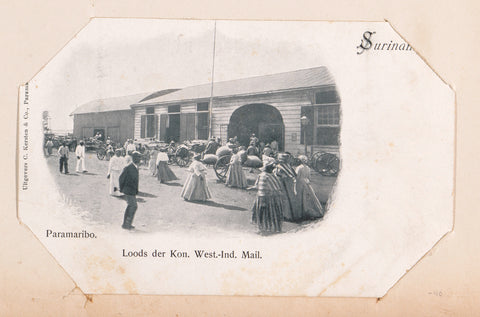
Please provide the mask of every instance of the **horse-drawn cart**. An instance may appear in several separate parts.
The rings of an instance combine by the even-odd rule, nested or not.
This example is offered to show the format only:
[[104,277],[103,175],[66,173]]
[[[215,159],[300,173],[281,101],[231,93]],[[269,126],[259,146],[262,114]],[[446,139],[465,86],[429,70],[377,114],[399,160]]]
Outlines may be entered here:
[[191,161],[193,156],[200,153],[204,151],[206,143],[206,141],[202,140],[194,140],[192,141],[187,141],[175,147],[168,147],[167,150],[169,158],[169,164],[176,164],[181,167],[187,166]]
[[176,163],[178,166],[183,167],[187,166],[190,162],[191,160],[192,154],[190,150],[187,146],[182,144],[182,145],[178,146],[175,150],[170,152],[169,155],[169,161],[172,165],[172,163]]
[[107,161],[113,154],[106,144],[100,140],[99,140],[95,138],[89,138],[84,141],[85,145],[85,150],[91,152],[95,152],[98,159],[103,161],[106,157]]
[[[313,155],[310,159],[309,164],[312,168],[323,176],[335,176],[339,173],[340,163],[339,159],[334,153],[318,152]],[[214,170],[217,177],[220,181],[225,182],[229,164],[233,154],[231,153],[222,153],[222,155],[217,155],[216,161],[211,160],[207,161],[203,162],[209,165],[213,165]],[[248,156],[247,160],[242,160],[242,167],[253,168],[258,168],[263,166],[262,161],[251,156]],[[299,160],[291,154],[287,152],[281,154],[288,155],[284,160],[293,166],[296,166],[300,164]],[[211,156],[207,157],[210,159]]]

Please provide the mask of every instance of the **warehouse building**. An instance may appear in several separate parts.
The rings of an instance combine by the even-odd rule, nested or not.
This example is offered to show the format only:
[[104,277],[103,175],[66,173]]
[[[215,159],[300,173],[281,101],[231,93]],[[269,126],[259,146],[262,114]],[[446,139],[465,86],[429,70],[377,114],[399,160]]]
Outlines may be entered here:
[[94,136],[98,133],[102,134],[102,139],[109,137],[113,142],[123,144],[126,140],[134,137],[134,111],[129,105],[154,98],[176,91],[176,89],[170,89],[151,93],[153,92],[111,98],[97,99],[77,107],[69,116],[73,116],[74,126],[72,135],[78,139],[87,139]]
[[180,141],[198,139],[206,139],[210,136],[220,137],[224,143],[228,138],[236,136],[241,144],[247,145],[251,134],[255,133],[260,140],[266,143],[276,140],[282,150],[294,153],[303,153],[306,144],[309,151],[321,151],[338,152],[339,146],[340,118],[340,99],[333,79],[326,66],[288,72],[214,83],[201,85],[188,87],[136,102],[130,105],[134,112],[133,134],[136,139],[156,138],[167,142],[171,140]]

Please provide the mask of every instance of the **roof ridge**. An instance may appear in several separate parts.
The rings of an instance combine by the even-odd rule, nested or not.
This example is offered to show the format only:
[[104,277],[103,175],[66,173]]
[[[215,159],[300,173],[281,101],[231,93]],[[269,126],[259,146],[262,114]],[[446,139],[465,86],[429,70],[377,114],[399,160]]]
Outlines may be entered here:
[[[291,74],[304,71],[318,69],[323,68],[327,69],[327,67],[322,65],[322,66],[313,67],[300,69],[289,71],[261,75],[257,75],[253,76],[226,80],[215,82],[212,84],[228,83],[243,80],[249,80],[257,78],[267,77],[272,76],[276,76],[286,74]],[[212,82],[208,83],[207,83],[189,86],[180,89],[178,90],[183,90],[187,88],[205,86],[209,85],[209,87],[212,83]]]

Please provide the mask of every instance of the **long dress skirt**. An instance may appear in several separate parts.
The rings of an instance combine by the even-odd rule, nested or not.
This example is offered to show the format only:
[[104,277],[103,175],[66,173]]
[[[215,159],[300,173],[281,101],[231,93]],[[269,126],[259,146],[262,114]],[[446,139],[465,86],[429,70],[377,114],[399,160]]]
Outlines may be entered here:
[[282,228],[283,215],[282,212],[282,202],[280,197],[276,195],[272,195],[270,196],[257,196],[254,202],[252,209],[252,221],[257,224],[260,231],[263,232],[273,233],[276,232],[281,232]]
[[226,176],[226,185],[232,187],[245,188],[248,186],[247,181],[247,179],[240,163],[233,163],[229,165]]
[[184,185],[182,190],[181,195],[185,200],[194,201],[204,201],[211,198],[211,195],[207,185],[206,180],[204,176],[199,176],[193,173],[188,176],[188,177]]
[[324,210],[313,189],[310,184],[302,180],[297,180],[296,188],[297,190],[297,199],[301,213],[301,219],[309,220],[314,219],[322,218],[324,215]]
[[158,180],[162,183],[178,179],[171,169],[169,167],[167,162],[165,161],[161,161],[158,163],[157,176]]
[[295,186],[293,178],[285,177],[280,179],[282,186],[282,193],[283,213],[284,219],[290,221],[295,221],[301,218],[301,212],[298,208],[296,203],[296,199],[294,191],[294,186]]

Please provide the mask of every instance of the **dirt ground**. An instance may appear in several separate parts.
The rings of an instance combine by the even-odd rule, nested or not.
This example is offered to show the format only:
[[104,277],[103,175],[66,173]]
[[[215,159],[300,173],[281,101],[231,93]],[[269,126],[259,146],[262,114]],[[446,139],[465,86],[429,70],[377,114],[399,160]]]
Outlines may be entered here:
[[[175,165],[169,166],[179,179],[168,184],[160,184],[156,177],[151,176],[146,166],[140,166],[140,179],[138,201],[138,209],[133,223],[139,232],[178,231],[193,231],[241,233],[249,232],[254,233],[258,231],[256,226],[251,223],[251,208],[256,192],[230,188],[219,182],[212,167],[208,167],[207,182],[212,194],[211,201],[200,203],[188,202],[179,196],[188,173],[186,168],[181,168]],[[109,181],[106,177],[108,161],[101,161],[97,159],[95,153],[87,153],[86,160],[87,173],[75,173],[76,158],[72,152],[68,161],[70,174],[60,174],[58,168],[58,157],[54,156],[47,157],[48,166],[56,181],[60,192],[68,203],[76,206],[83,211],[81,215],[85,220],[108,226],[121,226],[126,203],[122,197],[113,197],[108,194],[108,187]],[[312,171],[312,180],[313,186],[319,198],[324,204],[327,200],[337,178],[324,176]],[[254,184],[259,171],[245,168],[249,184]],[[295,230],[307,223],[299,224],[284,222],[283,227],[284,232]]]

